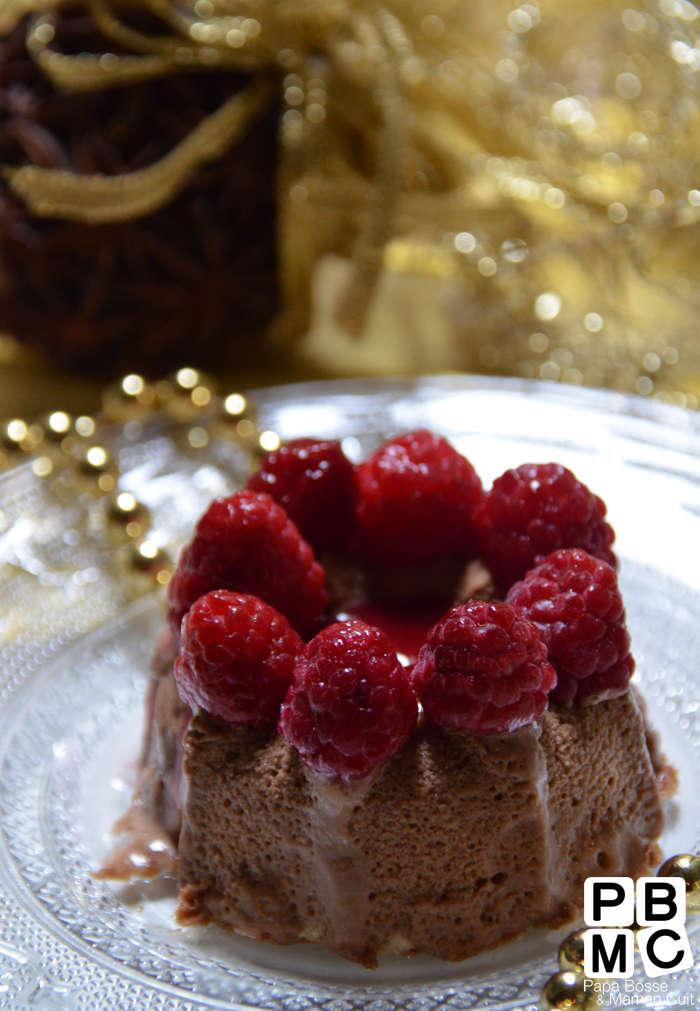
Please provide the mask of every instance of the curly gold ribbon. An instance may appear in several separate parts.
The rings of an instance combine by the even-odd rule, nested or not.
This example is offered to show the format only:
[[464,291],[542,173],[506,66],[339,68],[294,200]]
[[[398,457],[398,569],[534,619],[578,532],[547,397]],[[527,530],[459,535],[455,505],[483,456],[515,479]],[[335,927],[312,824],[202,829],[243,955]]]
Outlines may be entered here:
[[77,220],[95,224],[126,220],[152,213],[171,199],[185,183],[193,169],[205,161],[219,158],[230,144],[265,107],[271,98],[273,91],[270,81],[260,80],[234,96],[215,112],[205,119],[178,145],[159,161],[144,169],[117,176],[83,175],[63,170],[47,169],[29,165],[4,170],[4,175],[13,193],[22,199],[34,214]]
[[0,34],[7,34],[18,24],[21,19],[27,15],[55,9],[60,6],[60,0],[5,0],[0,7]]
[[54,38],[55,31],[50,15],[44,15],[34,19],[30,25],[27,36],[27,48],[46,76],[57,89],[67,91],[86,91],[91,92],[131,84],[166,75],[175,69],[173,63],[158,55],[142,56],[117,56],[111,53],[97,54],[84,54],[67,56],[53,50],[50,45]]
[[383,251],[390,237],[391,225],[398,200],[403,140],[403,107],[400,97],[399,73],[395,51],[391,43],[392,33],[398,25],[386,11],[379,11],[376,20],[368,18],[358,18],[358,34],[367,52],[376,52],[378,73],[376,88],[376,100],[383,119],[383,128],[379,135],[378,149],[374,185],[370,192],[365,214],[364,226],[361,230],[354,251],[354,273],[337,310],[338,320],[351,332],[358,333],[362,327],[382,264]]

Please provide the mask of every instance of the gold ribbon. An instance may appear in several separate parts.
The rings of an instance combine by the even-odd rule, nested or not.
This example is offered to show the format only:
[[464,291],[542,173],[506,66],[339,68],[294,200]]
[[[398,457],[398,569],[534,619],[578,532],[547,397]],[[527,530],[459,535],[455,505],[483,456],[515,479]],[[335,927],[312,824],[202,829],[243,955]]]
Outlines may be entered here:
[[13,192],[22,199],[34,214],[76,220],[94,224],[127,220],[151,213],[172,199],[186,182],[192,171],[203,162],[219,158],[267,104],[272,94],[272,86],[268,80],[259,80],[227,101],[215,112],[206,118],[179,144],[159,161],[144,169],[117,176],[83,175],[63,170],[49,170],[29,165],[3,170]]

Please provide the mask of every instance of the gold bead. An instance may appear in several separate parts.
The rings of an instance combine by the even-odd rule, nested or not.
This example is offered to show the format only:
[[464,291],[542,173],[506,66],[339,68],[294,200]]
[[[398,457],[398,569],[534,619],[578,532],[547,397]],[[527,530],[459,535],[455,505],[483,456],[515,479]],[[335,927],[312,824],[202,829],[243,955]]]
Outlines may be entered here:
[[205,449],[209,446],[211,439],[210,432],[206,427],[199,425],[191,425],[185,432],[182,441],[183,445],[186,450],[201,450]]
[[23,452],[23,446],[28,436],[29,431],[29,427],[25,421],[19,418],[15,418],[3,422],[0,428],[0,447],[7,452],[14,452],[19,453]]
[[257,437],[257,430],[254,407],[249,400],[243,394],[234,392],[222,398],[218,404],[212,423],[212,431],[215,437],[230,442],[238,442],[251,445]]
[[0,423],[0,470],[16,465],[20,460],[22,455],[33,453],[41,441],[41,428],[35,424],[29,424],[22,419],[14,418]]
[[108,449],[102,445],[91,443],[84,445],[79,445],[75,452],[73,470],[76,484],[79,491],[100,495],[114,491],[117,482],[116,467]]
[[105,390],[102,397],[102,405],[104,414],[110,421],[125,422],[133,420],[143,420],[155,406],[156,400],[155,388],[140,375],[131,372],[109,386]]
[[257,461],[268,453],[279,449],[281,445],[281,440],[278,434],[272,430],[264,430],[259,433],[252,446],[251,450]]
[[47,479],[53,476],[56,470],[56,465],[55,461],[51,455],[41,454],[32,460],[32,468],[33,472],[38,478]]
[[158,545],[154,539],[146,537],[131,543],[126,550],[125,567],[129,592],[134,595],[142,595],[155,588],[167,586],[173,571],[173,564],[166,550]]
[[14,418],[3,422],[0,426],[0,452],[3,452],[9,458],[14,456],[18,456],[27,451],[27,441],[30,436],[30,426],[22,419]]
[[543,988],[539,1004],[540,1011],[560,1011],[560,1009],[570,1009],[574,1011],[578,1009],[584,1009],[587,998],[584,987],[584,976],[580,973],[568,971],[557,972],[548,979]]
[[688,912],[695,913],[700,912],[700,855],[686,854],[678,854],[666,860],[659,869],[658,876],[667,876],[680,877],[685,882],[686,894],[686,907]]
[[149,526],[150,514],[146,506],[139,502],[131,492],[121,491],[116,491],[109,496],[105,503],[105,524],[107,535],[112,543],[139,539],[144,537]]
[[[74,422],[70,414],[62,410],[54,410],[43,415],[38,419],[37,426],[41,434],[38,445],[43,456],[51,460],[52,464],[51,470],[55,470],[58,465],[72,435]],[[40,474],[39,476],[49,476]]]
[[74,425],[75,434],[80,438],[85,439],[90,439],[95,435],[97,424],[94,418],[88,415],[81,415],[75,418]]
[[580,929],[569,934],[561,943],[559,949],[559,964],[561,969],[565,971],[583,972],[584,948],[584,941],[585,929]]
[[213,380],[199,370],[191,367],[183,367],[156,385],[158,404],[170,418],[180,423],[195,421],[213,402],[215,385]]
[[66,438],[71,432],[73,428],[73,419],[71,415],[62,410],[58,410],[47,413],[39,419],[43,434],[43,441],[46,446],[56,447],[60,448]]

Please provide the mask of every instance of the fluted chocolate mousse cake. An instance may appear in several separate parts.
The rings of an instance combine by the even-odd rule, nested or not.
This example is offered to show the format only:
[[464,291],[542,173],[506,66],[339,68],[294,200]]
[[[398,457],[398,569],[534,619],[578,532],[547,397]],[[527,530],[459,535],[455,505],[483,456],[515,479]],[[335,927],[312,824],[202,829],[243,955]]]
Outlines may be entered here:
[[527,464],[503,474],[486,493],[471,464],[443,439],[421,430],[392,440],[355,468],[335,442],[301,439],[267,455],[246,489],[210,505],[183,552],[169,591],[170,626],[155,650],[139,791],[127,823],[134,837],[103,873],[140,876],[158,872],[171,857],[179,878],[179,923],[215,924],[254,938],[285,944],[308,940],[371,967],[383,953],[428,954],[455,961],[497,945],[531,927],[562,925],[580,910],[587,875],[641,875],[657,864],[663,795],[674,775],[660,758],[631,678],[634,668],[604,503],[562,466]]

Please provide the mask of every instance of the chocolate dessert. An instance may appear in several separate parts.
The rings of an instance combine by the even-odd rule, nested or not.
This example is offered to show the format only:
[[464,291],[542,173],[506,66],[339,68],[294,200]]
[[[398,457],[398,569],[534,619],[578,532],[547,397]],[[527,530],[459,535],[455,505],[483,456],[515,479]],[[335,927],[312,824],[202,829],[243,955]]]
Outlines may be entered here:
[[102,873],[150,876],[171,863],[179,879],[178,921],[185,925],[213,923],[247,936],[277,943],[314,942],[371,968],[382,954],[426,954],[456,961],[502,943],[532,926],[561,926],[580,911],[587,875],[642,875],[659,862],[657,841],[663,825],[661,794],[674,779],[651,738],[638,692],[629,682],[634,669],[604,504],[559,465],[525,465],[500,477],[486,494],[470,463],[441,438],[419,431],[391,441],[354,469],[337,444],[301,439],[268,456],[246,490],[211,504],[186,547],[169,591],[170,625],[155,648],[139,792],[126,822],[133,838]]

